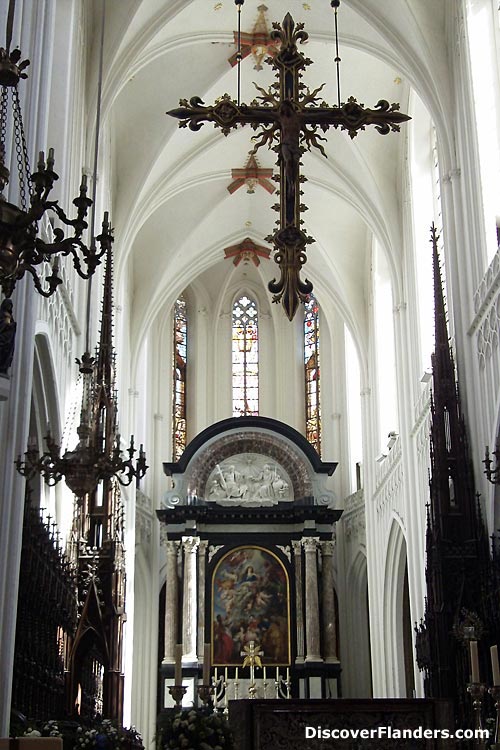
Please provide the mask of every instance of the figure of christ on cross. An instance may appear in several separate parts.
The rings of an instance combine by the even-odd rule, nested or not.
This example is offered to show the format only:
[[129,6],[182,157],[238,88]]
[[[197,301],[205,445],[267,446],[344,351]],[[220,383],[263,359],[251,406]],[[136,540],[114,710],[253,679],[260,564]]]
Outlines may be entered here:
[[300,157],[314,146],[326,157],[321,141],[327,140],[317,131],[325,132],[331,127],[346,130],[351,138],[368,125],[374,125],[380,134],[399,131],[399,124],[411,118],[399,111],[399,105],[380,100],[374,109],[368,109],[351,97],[343,105],[331,107],[317,98],[322,85],[311,92],[301,81],[302,71],[312,62],[297,50],[297,42],[305,42],[308,37],[302,23],[296,24],[288,12],[281,25],[273,22],[272,38],[280,44],[280,50],[276,56],[268,61],[278,73],[278,81],[267,91],[256,85],[259,97],[249,105],[238,105],[225,93],[213,107],[205,106],[200,97],[180,100],[180,107],[166,113],[180,120],[180,126],[196,131],[206,122],[211,122],[226,135],[239,125],[248,125],[259,131],[253,139],[256,143],[251,154],[255,154],[261,146],[266,145],[278,154],[280,193],[280,204],[273,207],[280,212],[277,232],[265,239],[274,244],[275,259],[281,270],[280,280],[273,279],[268,285],[275,303],[281,301],[288,318],[292,321],[300,301],[305,302],[313,289],[311,282],[300,278],[300,271],[306,260],[306,245],[314,241],[301,228],[302,223],[301,214],[306,208],[300,201],[300,185],[307,180],[300,172]]

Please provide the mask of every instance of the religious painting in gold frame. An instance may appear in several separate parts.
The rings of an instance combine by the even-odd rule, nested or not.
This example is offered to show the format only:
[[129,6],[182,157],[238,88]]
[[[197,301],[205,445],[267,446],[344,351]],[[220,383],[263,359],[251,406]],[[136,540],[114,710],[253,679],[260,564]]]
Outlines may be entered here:
[[272,551],[256,546],[243,546],[231,550],[218,561],[212,576],[212,610],[211,625],[212,665],[217,666],[240,666],[243,660],[241,653],[246,645],[253,640],[263,654],[262,663],[266,666],[281,666],[290,664],[290,589],[288,572],[278,557]]

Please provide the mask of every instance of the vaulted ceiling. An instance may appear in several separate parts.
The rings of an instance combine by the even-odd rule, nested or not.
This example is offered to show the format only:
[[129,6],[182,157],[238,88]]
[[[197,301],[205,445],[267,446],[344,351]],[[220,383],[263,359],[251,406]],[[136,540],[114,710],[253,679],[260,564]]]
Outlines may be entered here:
[[[276,198],[258,186],[251,195],[243,187],[230,195],[231,169],[244,167],[253,144],[251,128],[239,128],[226,137],[208,123],[198,132],[178,128],[178,122],[164,113],[178,105],[179,99],[198,95],[208,104],[226,92],[236,97],[236,71],[227,60],[235,51],[236,8],[233,0],[123,0],[106,4],[105,75],[103,93],[104,120],[111,134],[113,187],[113,222],[116,228],[119,278],[128,278],[133,296],[133,340],[138,341],[158,314],[168,307],[188,283],[205,272],[215,287],[236,270],[230,261],[224,259],[224,248],[249,237],[259,244],[274,230]],[[402,165],[407,155],[408,125],[403,125],[401,134],[379,135],[372,127],[351,140],[345,132],[329,130],[324,145],[327,159],[316,150],[303,158],[303,172],[309,180],[304,188],[305,228],[316,240],[309,248],[305,275],[315,283],[319,298],[329,298],[354,331],[363,331],[365,325],[366,284],[372,239],[377,238],[388,257],[398,286],[402,243],[401,200]],[[339,12],[342,99],[353,96],[370,108],[381,99],[400,103],[402,111],[408,111],[411,89],[416,91],[443,132],[451,87],[447,77],[445,16],[450,0],[394,0],[388,4],[376,0],[343,0]],[[336,103],[334,16],[329,0],[267,0],[266,16],[269,26],[290,11],[296,22],[303,22],[310,38],[303,50],[313,62],[303,79],[312,89],[325,82],[322,97],[331,104]],[[242,102],[255,98],[255,83],[266,89],[274,79],[270,65],[255,71],[255,60],[251,54],[242,61]],[[241,16],[242,31],[251,33],[259,16],[262,0],[245,0]],[[263,260],[258,271],[265,285],[278,270],[272,260]],[[277,155],[264,148],[257,153],[261,167],[273,168]],[[93,28],[98,29],[97,2]]]

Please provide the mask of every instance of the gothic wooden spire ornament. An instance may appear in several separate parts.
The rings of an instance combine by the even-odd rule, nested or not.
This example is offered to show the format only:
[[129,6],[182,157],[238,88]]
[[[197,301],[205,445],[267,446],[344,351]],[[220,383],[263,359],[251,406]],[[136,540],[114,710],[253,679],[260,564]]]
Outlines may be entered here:
[[464,419],[461,407],[447,325],[444,293],[439,261],[437,232],[433,224],[431,231],[434,275],[435,349],[432,356],[433,392],[431,401],[430,454],[430,501],[427,516],[426,553],[426,579],[427,591],[425,616],[416,630],[416,649],[419,668],[425,671],[425,696],[454,701],[456,718],[459,726],[466,726],[471,704],[465,688],[470,678],[468,641],[481,639],[486,620],[483,596],[488,578],[489,557],[487,541],[478,505]]
[[266,145],[277,153],[280,172],[280,203],[274,207],[280,214],[277,231],[266,239],[274,244],[275,260],[280,268],[280,278],[269,283],[274,302],[281,302],[289,319],[293,319],[299,303],[305,301],[313,289],[311,281],[300,279],[300,271],[306,260],[306,246],[314,240],[302,228],[301,213],[307,208],[301,202],[301,184],[307,180],[300,172],[302,154],[314,147],[327,156],[320,141],[326,140],[318,131],[326,132],[330,127],[346,130],[352,139],[369,125],[374,125],[377,131],[384,135],[400,129],[400,124],[410,119],[408,115],[399,112],[399,104],[379,100],[374,109],[368,109],[351,97],[343,105],[330,106],[317,96],[325,84],[312,91],[301,82],[303,70],[313,62],[298,51],[297,44],[309,39],[302,23],[296,23],[288,12],[281,25],[273,22],[272,39],[280,44],[280,52],[271,60],[266,60],[276,70],[277,80],[267,91],[256,85],[259,95],[250,105],[237,103],[227,93],[220,97],[213,106],[206,106],[199,96],[180,100],[180,107],[166,113],[180,120],[180,126],[196,131],[206,122],[211,122],[226,135],[239,125],[249,125],[256,131],[254,153],[262,146]]

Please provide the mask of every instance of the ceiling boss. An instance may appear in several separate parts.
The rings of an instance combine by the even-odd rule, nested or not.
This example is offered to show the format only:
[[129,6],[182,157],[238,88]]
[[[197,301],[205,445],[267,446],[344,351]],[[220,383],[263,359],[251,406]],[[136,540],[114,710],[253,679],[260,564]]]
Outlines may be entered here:
[[[373,110],[366,108],[352,97],[342,104],[340,97],[337,15],[340,0],[330,0],[335,12],[335,25],[338,104],[331,107],[317,96],[325,84],[311,91],[301,80],[303,70],[313,62],[298,51],[297,44],[309,39],[302,23],[295,23],[289,12],[281,23],[273,23],[272,39],[279,44],[279,52],[267,61],[277,73],[277,81],[266,90],[254,84],[260,95],[248,105],[239,103],[240,81],[238,72],[238,101],[225,94],[212,106],[206,106],[200,97],[180,100],[180,107],[166,113],[180,120],[180,127],[188,127],[194,131],[199,130],[205,122],[211,122],[226,135],[239,125],[249,125],[258,132],[254,138],[256,145],[251,153],[255,154],[261,146],[266,145],[278,154],[280,201],[274,208],[280,213],[277,230],[265,239],[274,245],[275,254],[274,258],[280,269],[280,278],[271,280],[268,287],[273,296],[272,301],[282,303],[288,318],[292,321],[300,301],[304,302],[313,289],[311,281],[300,279],[300,271],[306,260],[306,245],[315,241],[302,228],[301,214],[307,207],[301,203],[301,184],[307,180],[300,172],[302,154],[315,147],[326,157],[321,141],[326,140],[320,133],[332,127],[347,131],[351,139],[368,125],[374,125],[378,132],[385,135],[392,131],[399,131],[401,123],[410,119],[409,115],[399,112],[399,104],[380,99]],[[235,0],[238,10],[238,31],[240,28],[240,13],[244,0]],[[239,64],[241,60],[241,51],[239,46]]]

